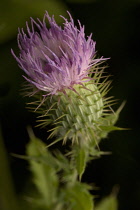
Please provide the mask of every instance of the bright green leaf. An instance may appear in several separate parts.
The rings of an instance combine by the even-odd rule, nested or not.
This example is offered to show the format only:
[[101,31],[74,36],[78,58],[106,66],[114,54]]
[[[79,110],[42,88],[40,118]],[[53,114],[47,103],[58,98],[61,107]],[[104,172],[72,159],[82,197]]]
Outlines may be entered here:
[[[46,206],[49,207],[54,204],[55,200],[56,202],[56,198],[58,183],[58,179],[53,165],[48,164],[48,161],[45,162],[45,161],[44,157],[48,159],[49,161],[53,163],[53,158],[49,152],[46,148],[46,145],[41,141],[35,137],[31,134],[31,130],[30,132],[30,136],[31,140],[28,145],[27,148],[27,155],[32,159],[29,159],[30,167],[33,174],[33,181],[39,192]],[[36,156],[36,160],[31,158]],[[38,160],[37,158],[38,156]]]
[[87,186],[81,183],[78,183],[78,182],[72,187],[68,188],[66,192],[67,194],[67,198],[70,203],[71,208],[69,209],[74,210],[93,210],[93,199],[90,193],[88,192],[87,187]]
[[81,181],[81,178],[84,172],[86,167],[87,157],[86,150],[84,148],[80,148],[80,146],[76,151],[75,160],[76,158],[76,165],[77,171],[80,179]]

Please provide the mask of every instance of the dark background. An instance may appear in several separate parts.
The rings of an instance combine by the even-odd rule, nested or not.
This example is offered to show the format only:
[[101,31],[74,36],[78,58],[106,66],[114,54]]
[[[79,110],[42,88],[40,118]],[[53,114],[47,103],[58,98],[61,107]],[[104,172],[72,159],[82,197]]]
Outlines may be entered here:
[[[69,0],[65,1],[43,0],[8,0],[1,0],[0,3],[0,108],[1,126],[5,144],[9,157],[9,161],[17,193],[22,192],[28,176],[27,165],[25,161],[12,157],[10,153],[24,154],[26,145],[28,141],[28,135],[26,129],[27,125],[35,126],[36,114],[29,112],[26,108],[26,103],[30,99],[23,97],[20,93],[22,82],[23,84],[22,71],[18,67],[16,62],[10,52],[11,47],[18,53],[16,38],[17,28],[25,26],[25,22],[31,16],[35,18],[38,17],[42,18],[45,10],[48,10],[50,15],[54,13],[57,21],[61,25],[62,21],[57,15],[66,15],[66,10],[70,11],[74,19],[79,19],[85,26],[86,35],[93,33],[93,38],[96,42],[96,48],[98,55],[112,58],[107,62],[109,67],[106,71],[112,75],[112,88],[109,94],[114,96],[118,99],[118,105],[113,106],[115,110],[125,99],[126,104],[117,123],[118,126],[132,129],[125,131],[119,131],[111,133],[106,140],[103,140],[100,146],[103,151],[112,151],[112,155],[105,156],[89,164],[83,179],[87,182],[96,184],[100,189],[96,192],[100,198],[111,193],[114,186],[119,186],[118,201],[119,199],[119,210],[139,210],[140,208],[140,126],[140,59],[140,41],[140,0],[84,0]],[[46,130],[34,129],[35,134],[40,138],[45,139],[46,135]]]

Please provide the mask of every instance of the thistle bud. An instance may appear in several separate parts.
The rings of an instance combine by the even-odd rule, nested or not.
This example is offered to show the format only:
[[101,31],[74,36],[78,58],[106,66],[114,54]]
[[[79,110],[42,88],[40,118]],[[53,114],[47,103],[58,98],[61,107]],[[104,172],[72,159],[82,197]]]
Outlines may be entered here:
[[44,110],[48,110],[48,112],[42,116],[46,118],[47,119],[43,122],[46,122],[51,119],[51,122],[53,125],[51,136],[54,134],[58,134],[60,138],[62,138],[64,142],[68,139],[71,139],[73,143],[75,142],[84,144],[84,142],[88,141],[92,141],[94,132],[96,133],[97,125],[103,115],[104,110],[103,109],[103,99],[101,94],[97,86],[91,82],[87,82],[82,86],[78,84],[74,85],[74,90],[67,89],[65,93],[65,95],[63,92],[59,92],[57,95],[53,95],[53,97],[47,97],[43,105],[43,107],[42,111]]

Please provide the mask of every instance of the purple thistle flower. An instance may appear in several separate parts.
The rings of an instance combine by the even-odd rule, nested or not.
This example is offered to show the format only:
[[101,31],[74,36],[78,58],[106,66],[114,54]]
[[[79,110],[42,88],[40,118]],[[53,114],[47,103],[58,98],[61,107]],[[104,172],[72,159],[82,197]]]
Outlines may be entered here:
[[[94,59],[96,53],[95,48],[95,42],[91,38],[92,34],[85,39],[84,26],[82,26],[78,20],[79,28],[76,27],[70,13],[68,13],[70,17],[70,22],[65,17],[61,16],[64,20],[64,27],[59,27],[52,16],[52,19],[46,11],[43,21],[42,23],[38,18],[37,20],[38,22],[31,18],[31,25],[32,31],[29,27],[27,22],[26,25],[28,34],[25,34],[23,29],[19,29],[18,40],[18,44],[20,51],[19,59],[14,53],[12,49],[12,53],[16,59],[19,64],[20,68],[28,75],[23,77],[30,83],[34,85],[39,90],[45,91],[47,95],[53,95],[60,91],[65,92],[65,89],[73,89],[74,84],[82,84],[92,79],[89,76],[90,68],[100,61],[105,60],[104,58]],[[48,19],[50,26],[51,27],[47,29],[45,19]],[[38,27],[38,32],[36,32],[34,26]]]

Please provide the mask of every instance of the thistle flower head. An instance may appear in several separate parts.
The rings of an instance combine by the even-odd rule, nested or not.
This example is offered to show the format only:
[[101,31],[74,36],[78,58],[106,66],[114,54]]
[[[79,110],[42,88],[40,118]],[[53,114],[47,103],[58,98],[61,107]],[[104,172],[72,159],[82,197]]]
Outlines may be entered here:
[[[55,21],[54,17],[50,17],[46,11],[44,18],[42,22],[37,18],[37,22],[31,18],[31,30],[29,27],[27,22],[27,33],[26,35],[23,29],[19,29],[18,38],[18,44],[20,51],[19,57],[16,56],[12,50],[12,53],[18,62],[20,67],[26,74],[25,79],[39,90],[45,91],[45,95],[56,95],[60,91],[65,92],[65,89],[73,89],[74,84],[80,84],[87,81],[91,79],[88,75],[90,70],[92,66],[104,59],[102,58],[98,59],[94,59],[95,53],[95,43],[92,39],[92,34],[86,38],[84,31],[84,26],[82,26],[78,20],[79,27],[76,27],[70,13],[69,14],[70,20],[68,21],[65,17],[61,16],[64,20],[63,28],[57,25]],[[50,28],[47,28],[46,23],[46,18],[50,24]],[[38,30],[34,31],[36,27]]]
[[[26,74],[25,78],[33,88],[32,94],[39,93],[35,95],[38,100],[30,104],[36,106],[42,117],[39,121],[41,125],[46,127],[50,123],[53,127],[49,136],[58,135],[58,139],[63,139],[63,143],[70,138],[74,144],[76,142],[83,145],[90,142],[94,144],[100,140],[101,136],[107,136],[108,131],[112,129],[112,124],[106,116],[110,115],[109,111],[110,109],[110,105],[114,102],[111,97],[105,98],[111,81],[107,81],[107,77],[105,77],[104,81],[100,82],[104,68],[98,68],[97,64],[106,59],[102,57],[98,59],[95,59],[95,42],[91,39],[92,35],[85,37],[84,28],[78,20],[79,27],[76,27],[69,12],[69,21],[61,15],[64,20],[64,24],[63,27],[58,26],[53,17],[50,17],[46,11],[42,22],[37,18],[37,22],[31,18],[31,30],[29,27],[27,22],[27,34],[25,34],[23,29],[19,29],[18,38],[18,43],[20,51],[19,57],[16,56],[12,50],[12,53],[23,70]],[[46,22],[46,18],[51,26],[47,29]],[[91,73],[93,73],[93,77],[91,79]]]

